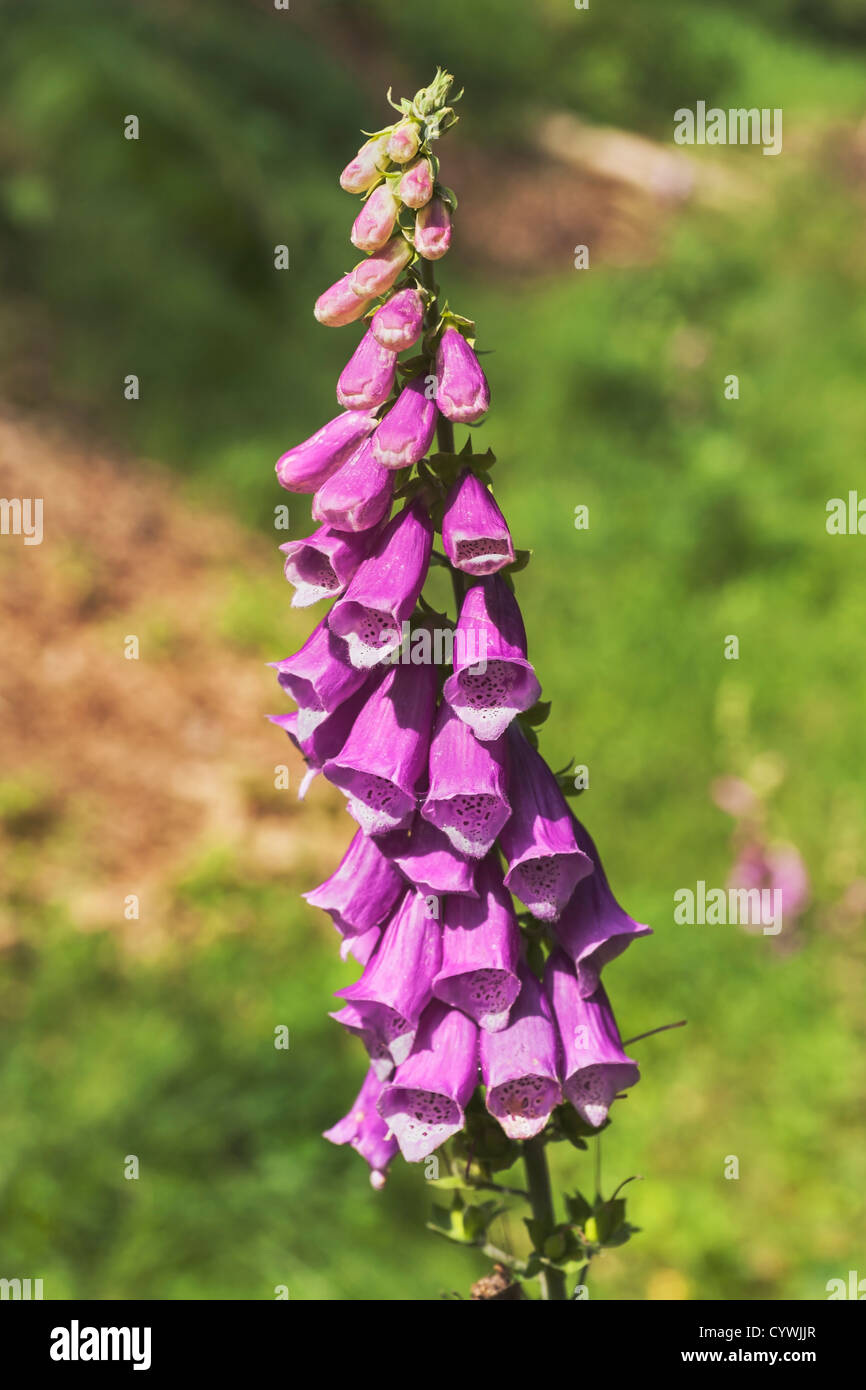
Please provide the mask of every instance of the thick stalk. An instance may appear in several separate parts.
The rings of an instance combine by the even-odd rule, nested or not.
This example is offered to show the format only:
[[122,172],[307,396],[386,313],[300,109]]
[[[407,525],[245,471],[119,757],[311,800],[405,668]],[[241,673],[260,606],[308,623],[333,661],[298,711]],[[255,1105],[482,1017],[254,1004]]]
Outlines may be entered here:
[[[542,1228],[552,1229],[555,1223],[553,1201],[545,1145],[541,1137],[523,1142],[523,1150],[529,1196],[533,1219],[541,1224]],[[542,1299],[556,1301],[568,1301],[565,1271],[543,1266],[540,1276]]]

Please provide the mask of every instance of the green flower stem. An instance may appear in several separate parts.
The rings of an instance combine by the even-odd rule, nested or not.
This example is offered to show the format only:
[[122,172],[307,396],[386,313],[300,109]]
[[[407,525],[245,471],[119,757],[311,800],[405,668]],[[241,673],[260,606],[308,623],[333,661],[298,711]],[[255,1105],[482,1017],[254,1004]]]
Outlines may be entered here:
[[[544,1229],[552,1229],[555,1224],[553,1201],[545,1145],[541,1136],[523,1143],[523,1153],[533,1219]],[[568,1301],[565,1272],[547,1265],[542,1267],[540,1278],[542,1298],[546,1300]]]

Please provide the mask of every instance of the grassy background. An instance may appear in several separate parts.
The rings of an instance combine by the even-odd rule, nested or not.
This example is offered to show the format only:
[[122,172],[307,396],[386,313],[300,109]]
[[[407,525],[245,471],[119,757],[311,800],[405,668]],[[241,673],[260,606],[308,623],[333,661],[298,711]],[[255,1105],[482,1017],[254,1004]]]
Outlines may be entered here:
[[[442,61],[467,85],[461,124],[441,149],[446,183],[450,151],[480,150],[490,177],[513,154],[532,161],[529,133],[538,112],[566,110],[670,143],[673,109],[696,102],[784,108],[785,153],[775,160],[746,149],[692,151],[699,166],[725,169],[731,192],[666,215],[640,258],[571,269],[580,227],[544,265],[495,274],[478,268],[484,247],[457,245],[441,271],[453,306],[477,319],[495,402],[477,445],[497,450],[497,492],[519,543],[536,551],[519,588],[536,665],[554,709],[541,745],[554,767],[572,757],[590,767],[591,788],[580,804],[621,900],[657,934],[634,948],[607,976],[625,1037],[682,1016],[689,1028],[638,1044],[644,1076],[604,1138],[605,1186],[640,1172],[629,1213],[643,1234],[599,1263],[591,1291],[600,1298],[821,1298],[826,1280],[864,1265],[863,1004],[866,971],[861,916],[839,905],[866,872],[863,786],[865,676],[862,538],[827,536],[825,502],[864,483],[866,333],[863,104],[866,26],[855,1],[622,5],[576,13],[564,0],[524,6],[432,0],[418,13],[401,2],[293,4],[289,16],[256,4],[65,5],[45,0],[3,14],[0,359],[6,404],[122,451],[173,470],[179,504],[262,528],[256,544],[271,557],[274,457],[333,413],[333,380],[357,336],[317,328],[311,299],[346,266],[350,202],[335,185],[359,127],[379,124],[383,88],[415,90]],[[227,836],[213,835],[164,876],[160,948],[132,953],[112,930],[85,931],[61,884],[35,887],[46,829],[27,812],[25,772],[0,786],[11,935],[0,959],[0,1275],[44,1277],[48,1297],[267,1298],[283,1283],[295,1299],[426,1298],[469,1285],[484,1263],[422,1231],[431,1193],[421,1171],[398,1164],[384,1194],[374,1195],[355,1156],[318,1138],[349,1103],[364,1068],[359,1052],[326,1017],[331,991],[350,978],[328,930],[297,896],[322,876],[297,854],[284,874],[250,871]],[[730,823],[708,796],[712,778],[764,766],[771,754],[785,772],[770,805],[772,832],[797,844],[811,872],[813,904],[785,947],[735,928],[674,926],[671,894],[680,886],[723,883],[730,864]],[[295,649],[304,631],[278,579],[235,566],[212,645],[251,667]],[[329,858],[349,833],[326,788],[284,818],[287,849],[308,815]],[[556,1155],[563,1179],[589,1186],[590,1155]],[[130,409],[119,386],[127,371],[141,375],[142,400]],[[273,245],[291,247],[291,273],[273,272]],[[140,1182],[122,1179],[124,1154],[141,1156]],[[139,114],[142,140],[123,141],[121,120]],[[275,1023],[291,1027],[290,1052],[272,1049]],[[740,661],[723,661],[724,635],[740,636]],[[292,509],[295,536],[308,528],[304,500]],[[724,378],[739,374],[740,400],[724,399]],[[577,504],[590,505],[590,530],[573,527]],[[727,1155],[739,1157],[740,1180],[723,1179]],[[264,677],[252,718],[273,702]]]

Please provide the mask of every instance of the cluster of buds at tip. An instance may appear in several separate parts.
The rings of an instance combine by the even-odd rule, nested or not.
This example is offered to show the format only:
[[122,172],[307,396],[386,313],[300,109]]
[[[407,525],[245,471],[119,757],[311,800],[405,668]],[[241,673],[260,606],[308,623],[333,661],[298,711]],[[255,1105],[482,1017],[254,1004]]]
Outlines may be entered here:
[[[276,473],[283,488],[310,493],[318,531],[282,546],[296,607],[331,599],[330,609],[298,653],[274,664],[281,687],[298,708],[273,718],[299,748],[309,768],[303,790],[318,773],[342,792],[357,829],[339,867],[307,900],[330,915],[348,956],[363,968],[332,1016],[367,1048],[370,1070],[351,1109],[326,1137],[359,1150],[378,1188],[395,1153],[418,1162],[464,1128],[467,1108],[481,1085],[487,1114],[507,1143],[543,1135],[557,1106],[571,1106],[590,1129],[603,1125],[615,1096],[638,1079],[637,1065],[625,1054],[600,974],[646,928],[627,915],[613,896],[593,841],[565,800],[562,783],[538,750],[540,684],[527,652],[527,636],[510,574],[523,566],[490,485],[491,454],[455,453],[453,427],[477,425],[490,408],[490,390],[475,349],[474,323],[441,306],[429,262],[449,250],[454,195],[440,185],[432,144],[455,122],[449,74],[439,71],[430,86],[396,105],[400,120],[370,137],[342,172],[341,186],[364,197],[350,240],[367,257],[320,296],[314,312],[321,323],[338,327],[367,317],[367,326],[338,379],[336,395],[343,412],[279,459]],[[452,571],[455,616],[437,615],[421,595],[433,560]],[[440,659],[422,655],[444,634],[450,640]]]

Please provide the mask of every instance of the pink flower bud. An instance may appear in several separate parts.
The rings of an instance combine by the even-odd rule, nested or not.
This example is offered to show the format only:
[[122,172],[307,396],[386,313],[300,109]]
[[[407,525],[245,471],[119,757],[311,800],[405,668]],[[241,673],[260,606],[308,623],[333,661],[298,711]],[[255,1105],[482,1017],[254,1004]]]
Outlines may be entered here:
[[369,141],[360,149],[355,157],[344,169],[340,177],[341,188],[352,193],[364,193],[377,182],[388,162],[387,148],[390,136],[386,134]]
[[367,312],[374,296],[363,298],[352,288],[352,275],[350,273],[344,276],[321,295],[316,302],[314,312],[317,320],[326,326],[342,326],[358,320]]
[[338,401],[347,410],[374,410],[387,400],[393,388],[397,359],[397,353],[381,346],[368,329],[340,376],[336,391]]
[[436,399],[439,410],[451,421],[462,423],[477,422],[488,411],[490,400],[489,386],[474,351],[457,328],[447,327],[441,337],[436,360],[437,394]]
[[390,157],[394,162],[403,164],[414,158],[419,148],[420,136],[418,125],[413,120],[407,120],[399,123],[392,132],[388,141],[387,150]]
[[425,206],[433,196],[433,179],[432,170],[429,160],[422,158],[415,163],[403,174],[398,187],[399,196],[405,205],[413,209],[419,209]]
[[382,346],[395,352],[400,352],[414,346],[421,334],[423,327],[424,306],[420,295],[414,288],[408,287],[394,295],[376,311],[371,320],[371,331],[376,341]]
[[399,208],[397,201],[387,183],[382,183],[367,199],[354,223],[350,240],[359,250],[369,253],[377,251],[384,246],[392,235]]
[[383,248],[361,263],[351,272],[350,281],[351,287],[355,294],[368,300],[388,291],[412,257],[412,248],[401,234],[391,238]]
[[443,257],[449,249],[451,238],[451,219],[449,211],[442,199],[432,198],[418,213],[415,226],[415,246],[419,255],[428,260],[437,260]]

